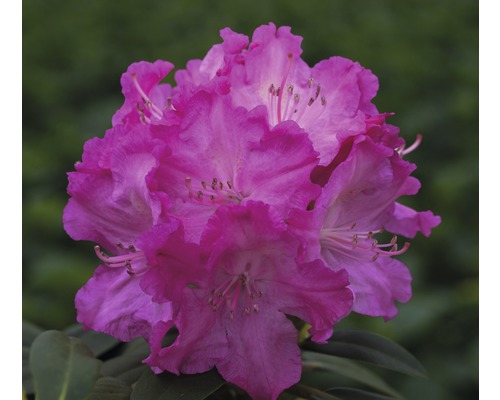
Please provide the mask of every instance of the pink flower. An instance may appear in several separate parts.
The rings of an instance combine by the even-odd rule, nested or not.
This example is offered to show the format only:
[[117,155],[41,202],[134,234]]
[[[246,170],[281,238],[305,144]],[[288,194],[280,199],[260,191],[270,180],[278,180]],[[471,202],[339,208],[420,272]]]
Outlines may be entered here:
[[233,108],[228,98],[201,91],[193,96],[188,104],[188,110],[179,126],[161,129],[158,134],[171,150],[162,155],[158,168],[150,177],[157,191],[166,193],[172,201],[172,206],[168,211],[170,215],[183,221],[187,241],[197,242],[209,218],[219,206],[226,204],[244,204],[250,200],[260,200],[270,205],[285,217],[291,207],[304,208],[319,195],[320,187],[311,182],[309,176],[319,160],[307,136],[293,121],[284,122],[271,129],[268,124],[265,107],[258,107],[249,112],[243,108]]
[[353,311],[372,316],[383,316],[386,320],[394,317],[397,312],[394,301],[405,302],[411,298],[411,276],[406,266],[392,257],[402,254],[410,245],[406,242],[402,248],[398,248],[396,235],[386,242],[379,242],[377,238],[386,230],[413,237],[418,229],[428,236],[431,229],[440,223],[440,218],[435,216],[429,211],[419,213],[395,202],[400,196],[415,194],[419,187],[419,182],[410,175],[415,166],[403,160],[398,152],[384,145],[375,143],[367,136],[360,136],[351,141],[345,142],[341,154],[346,153],[345,159],[336,165],[320,196],[315,203],[313,211],[294,210],[289,220],[291,225],[306,238],[308,250],[312,259],[320,255],[326,263],[335,270],[342,268],[349,272],[350,286],[355,296]]
[[247,50],[245,47],[248,41],[245,36],[233,32],[227,28],[220,31],[225,43],[213,46],[204,60],[191,63],[186,72],[175,74],[180,85],[191,84],[205,86],[211,81],[227,76],[230,81],[225,85],[231,85],[228,91],[234,105],[252,109],[260,105],[266,106],[271,125],[290,120],[294,121],[307,131],[316,151],[320,152],[320,165],[326,165],[333,159],[343,139],[349,136],[364,133],[367,117],[378,116],[378,111],[371,101],[378,89],[378,82],[376,77],[357,63],[341,57],[334,57],[320,62],[311,69],[301,58],[301,37],[293,35],[289,27],[281,27],[277,29],[273,23],[256,28]]
[[160,84],[160,81],[172,70],[173,65],[166,61],[158,60],[152,64],[144,61],[132,64],[122,76],[121,83],[125,101],[121,108],[116,112],[112,119],[113,125],[139,124],[157,124],[163,121],[165,110],[171,109],[172,105],[171,103],[172,89],[169,84]]
[[[343,271],[333,271],[318,260],[305,263],[300,260],[300,241],[287,231],[286,225],[264,203],[248,201],[245,206],[233,205],[219,207],[208,223],[201,244],[206,256],[204,262],[190,264],[184,268],[191,284],[185,285],[186,280],[179,276],[183,268],[171,269],[168,262],[160,262],[149,271],[150,282],[158,282],[154,291],[162,293],[170,290],[166,286],[179,282],[184,296],[174,296],[173,305],[177,312],[173,322],[179,328],[179,336],[171,346],[162,349],[157,345],[152,345],[157,350],[146,360],[150,365],[176,373],[201,373],[215,366],[225,379],[243,388],[255,399],[276,399],[280,392],[298,381],[301,374],[301,360],[296,330],[285,314],[294,315],[310,323],[313,341],[323,342],[331,336],[334,323],[349,313],[352,302],[352,294],[348,288],[347,274]],[[173,247],[156,249],[161,254],[171,253]]]
[[164,144],[149,137],[146,129],[138,125],[130,129],[118,126],[108,131],[104,139],[95,138],[86,143],[82,162],[76,164],[77,171],[69,174],[68,194],[72,195],[64,211],[63,220],[66,231],[74,240],[88,240],[98,243],[108,251],[118,255],[110,258],[96,245],[96,253],[103,263],[96,271],[93,277],[76,295],[77,320],[89,328],[107,333],[125,341],[138,337],[149,337],[154,326],[161,320],[170,319],[171,309],[169,304],[152,304],[150,296],[139,288],[140,277],[148,267],[143,252],[137,246],[137,239],[159,221],[161,211],[166,205],[166,197],[152,195],[147,187],[147,176],[157,165],[157,156],[164,151]]
[[[357,63],[337,56],[310,67],[301,59],[301,40],[289,28],[269,24],[256,29],[251,40],[226,28],[221,31],[223,43],[215,45],[202,60],[194,60],[175,74],[176,88],[160,82],[174,67],[167,61],[133,63],[121,77],[124,103],[112,118],[113,126],[102,139],[93,138],[86,143],[82,160],[69,175],[69,201],[63,216],[65,229],[73,239],[96,242],[95,251],[102,264],[75,298],[79,321],[87,327],[125,340],[143,336],[151,346],[151,355],[146,361],[155,372],[198,373],[216,367],[225,379],[245,389],[254,399],[273,399],[301,378],[301,359],[296,330],[288,315],[309,323],[312,340],[323,343],[332,335],[334,325],[351,311],[390,319],[398,312],[394,303],[408,301],[411,296],[411,276],[405,265],[393,257],[405,252],[409,245],[398,246],[396,238],[383,240],[383,230],[413,238],[420,230],[426,237],[441,220],[429,211],[418,212],[397,202],[402,195],[415,195],[421,184],[410,175],[416,167],[403,159],[420,141],[406,149],[397,128],[385,123],[390,114],[380,114],[371,101],[378,89],[377,77]],[[163,337],[174,325],[180,333],[172,345],[162,348]]]

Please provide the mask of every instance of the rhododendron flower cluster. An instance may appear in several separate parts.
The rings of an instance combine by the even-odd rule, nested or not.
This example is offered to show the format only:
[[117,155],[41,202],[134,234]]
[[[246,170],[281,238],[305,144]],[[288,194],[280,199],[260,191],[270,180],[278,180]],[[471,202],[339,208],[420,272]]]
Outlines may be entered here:
[[[69,201],[64,213],[64,228],[73,239],[92,241],[101,264],[76,297],[77,319],[87,327],[126,341],[143,336],[152,349],[146,361],[155,372],[200,373],[215,367],[226,380],[246,390],[254,399],[274,399],[284,390],[300,380],[301,356],[297,341],[298,333],[289,316],[309,324],[311,340],[322,343],[331,337],[335,323],[352,312],[389,319],[397,315],[396,302],[407,302],[411,296],[411,277],[406,265],[394,258],[408,249],[409,244],[395,236],[387,238],[383,231],[412,238],[419,232],[427,236],[441,220],[429,211],[417,212],[397,202],[402,195],[416,195],[420,183],[411,174],[416,167],[404,158],[420,141],[407,148],[396,127],[385,122],[392,114],[379,112],[372,101],[378,89],[377,77],[357,63],[337,56],[310,67],[301,58],[301,38],[292,34],[290,28],[269,24],[256,29],[251,39],[228,28],[221,30],[223,42],[212,47],[203,60],[193,60],[175,74],[175,87],[161,82],[174,66],[166,61],[132,63],[121,79],[125,102],[112,118],[112,125],[103,138],[93,138],[85,144],[83,156],[69,175]],[[161,342],[170,328],[179,331],[176,340],[165,348]]]

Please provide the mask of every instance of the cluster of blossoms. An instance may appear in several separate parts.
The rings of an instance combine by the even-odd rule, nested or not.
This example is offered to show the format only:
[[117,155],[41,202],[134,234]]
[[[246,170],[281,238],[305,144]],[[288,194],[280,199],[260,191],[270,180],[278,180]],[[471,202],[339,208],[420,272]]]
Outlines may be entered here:
[[[152,351],[145,361],[155,372],[200,373],[215,367],[224,378],[247,391],[254,399],[273,399],[301,378],[301,356],[297,341],[297,331],[289,316],[294,316],[310,325],[311,340],[322,343],[332,336],[334,324],[351,312],[391,319],[397,312],[395,301],[406,302],[411,296],[411,277],[405,265],[394,258],[408,248],[408,243],[399,244],[396,236],[381,241],[383,231],[412,238],[419,232],[427,236],[441,220],[429,211],[417,212],[397,202],[401,195],[415,195],[420,183],[410,175],[416,167],[403,158],[420,142],[406,148],[397,128],[386,123],[389,114],[379,113],[371,101],[379,87],[376,77],[357,63],[337,56],[320,62],[311,68],[301,59],[301,38],[292,34],[289,28],[270,24],[256,29],[250,43],[248,37],[223,28],[223,43],[213,46],[203,60],[193,60],[175,74],[176,87],[161,82],[174,66],[166,61],[132,63],[121,80],[125,102],[112,118],[112,127],[103,138],[93,138],[85,144],[83,156],[69,175],[69,202],[64,212],[64,228],[73,239],[93,241],[101,264],[76,297],[77,319],[87,327],[125,341],[144,336]],[[172,327],[179,331],[175,342],[165,348],[161,341]]]

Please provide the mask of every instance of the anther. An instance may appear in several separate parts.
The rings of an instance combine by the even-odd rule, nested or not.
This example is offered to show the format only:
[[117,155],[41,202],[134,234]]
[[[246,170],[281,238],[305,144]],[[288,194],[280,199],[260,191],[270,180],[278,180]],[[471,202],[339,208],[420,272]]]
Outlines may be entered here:
[[218,182],[217,178],[213,178],[213,180],[211,184],[212,189],[215,190],[217,186]]
[[323,95],[321,98],[321,102],[322,106],[325,106],[326,104],[326,99]]
[[288,84],[287,87],[287,91],[289,95],[292,95],[294,90],[294,86],[292,84]]
[[311,106],[314,102],[315,99],[311,97],[308,102],[308,106]]
[[315,97],[316,100],[319,96],[321,88],[319,84],[317,86]]
[[314,80],[312,77],[308,79],[308,84],[309,88],[311,88],[313,84]]

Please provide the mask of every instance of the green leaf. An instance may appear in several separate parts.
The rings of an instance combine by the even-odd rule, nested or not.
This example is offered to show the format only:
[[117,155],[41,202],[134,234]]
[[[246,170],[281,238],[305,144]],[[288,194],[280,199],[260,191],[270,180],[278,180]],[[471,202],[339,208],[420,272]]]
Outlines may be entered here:
[[405,349],[396,343],[382,336],[373,333],[355,330],[342,330],[338,329],[334,334],[327,344],[318,344],[308,340],[302,344],[302,348],[313,351],[326,354],[368,362],[376,365],[410,375],[422,377],[427,377],[425,369],[417,359]]
[[27,394],[31,394],[34,392],[34,388],[33,383],[31,371],[29,365],[29,361],[30,347],[22,345],[22,383],[24,390]]
[[307,370],[312,371],[325,371],[344,376],[358,382],[366,385],[380,392],[394,397],[399,399],[401,397],[398,392],[388,385],[386,382],[371,371],[350,360],[334,356],[306,351],[302,351],[304,374]]
[[137,382],[140,377],[144,372],[146,369],[150,368],[148,365],[142,364],[140,366],[134,367],[118,375],[117,378],[126,383],[130,385],[135,384],[133,383]]
[[101,369],[101,374],[104,376],[109,376],[118,377],[118,376],[143,365],[141,361],[148,356],[148,353],[144,354],[143,352],[135,352],[125,353],[119,356],[110,359],[105,361]]
[[111,377],[103,377],[98,379],[92,391],[89,396],[86,400],[130,400],[131,387],[123,382],[119,379]]
[[40,335],[43,331],[42,329],[35,325],[30,322],[23,320],[22,323],[22,383],[25,393],[30,394],[34,393],[34,389],[31,371],[29,365],[29,357],[31,346],[36,337]]
[[64,333],[69,336],[80,338],[90,349],[94,354],[97,357],[101,356],[121,343],[120,341],[108,335],[90,330],[84,330],[81,324],[77,324],[65,329]]
[[25,346],[30,347],[33,342],[37,336],[43,332],[43,330],[35,325],[27,321],[23,320],[22,323],[22,345]]
[[156,376],[149,368],[143,374],[132,391],[131,400],[203,400],[218,389],[225,383],[221,376],[214,369],[208,372],[202,374],[184,375],[177,376],[166,372]]
[[286,392],[294,395],[302,399],[313,400],[343,400],[343,399],[315,388],[311,387],[301,384],[297,384],[287,389],[286,388]]
[[389,397],[376,393],[358,389],[352,388],[348,388],[341,387],[337,388],[333,388],[325,390],[325,392],[329,393],[336,396],[342,400],[392,400],[394,397]]
[[62,332],[50,330],[44,332],[38,336],[32,344],[29,361],[35,385],[35,391],[37,395],[37,400],[66,400],[82,399],[88,395],[98,378],[101,365],[101,361],[97,360],[89,348],[79,339],[67,336]]

